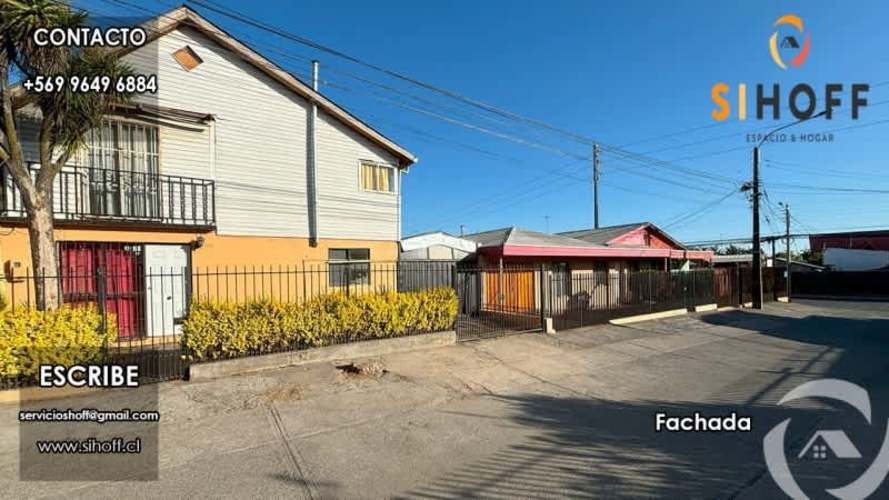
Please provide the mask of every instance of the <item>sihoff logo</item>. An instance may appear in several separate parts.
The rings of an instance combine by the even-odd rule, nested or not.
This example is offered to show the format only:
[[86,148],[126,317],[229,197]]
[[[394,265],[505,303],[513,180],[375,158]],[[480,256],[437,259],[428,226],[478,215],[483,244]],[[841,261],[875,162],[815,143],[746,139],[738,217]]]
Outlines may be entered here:
[[[791,49],[796,51],[797,55],[790,60],[790,64],[794,67],[800,67],[805,61],[810,53],[811,43],[810,35],[806,32],[802,48],[794,35],[785,35],[780,44],[780,49]],[[772,59],[781,69],[787,69],[787,66],[781,56],[778,42],[779,32],[777,29],[771,36],[769,40],[769,48]],[[795,28],[801,35],[804,31],[803,22],[801,18],[792,14],[788,14],[781,17],[775,22],[775,26],[779,28],[786,25]]]
[[[838,379],[819,379],[804,383],[787,393],[777,404],[781,405],[807,398],[832,399],[842,402],[857,410],[869,425],[873,425],[870,396],[864,388],[850,382]],[[763,439],[764,458],[769,472],[777,485],[785,494],[796,500],[809,498],[800,485],[790,467],[785,446],[787,431],[792,419],[787,418],[771,429]],[[880,448],[870,465],[854,481],[839,487],[824,490],[829,494],[839,499],[863,499],[874,493],[880,486],[889,472],[889,434],[885,434]],[[816,461],[825,461],[829,459],[850,460],[861,460],[862,455],[844,431],[837,429],[815,431],[796,458],[800,459],[807,457]],[[813,475],[805,475],[799,479],[812,480]]]
[[[781,120],[781,108],[788,108],[793,117],[798,120],[807,120],[823,110],[827,120],[832,119],[837,107],[843,106],[845,100],[838,95],[844,92],[844,85],[840,83],[825,83],[823,92],[816,91],[810,84],[798,83],[784,97],[779,84],[757,84],[737,83],[736,96],[731,96],[732,88],[728,83],[718,82],[711,87],[711,98],[716,107],[710,112],[714,121],[725,121],[734,113],[741,122],[748,119],[748,113],[755,114],[757,120],[768,119],[770,114],[772,120]],[[776,28],[769,39],[770,54],[774,63],[784,71],[790,66],[797,68],[801,67],[809,56],[811,47],[811,36],[805,32],[802,18],[792,14],[782,16],[774,23]],[[848,98],[852,119],[859,119],[860,109],[868,105],[866,95],[869,90],[869,83],[852,83],[850,87],[851,94]],[[794,34],[781,34],[784,27],[795,29]],[[753,109],[748,109],[748,101],[753,101],[751,105]]]

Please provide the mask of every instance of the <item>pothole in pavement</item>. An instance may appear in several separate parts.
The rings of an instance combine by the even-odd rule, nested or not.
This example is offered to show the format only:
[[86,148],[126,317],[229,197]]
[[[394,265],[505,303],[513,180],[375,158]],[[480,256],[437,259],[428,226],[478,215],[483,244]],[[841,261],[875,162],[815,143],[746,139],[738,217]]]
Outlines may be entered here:
[[362,364],[351,362],[346,364],[335,365],[336,369],[340,371],[340,373],[348,377],[372,377],[376,378],[388,374],[388,370],[384,368],[382,364],[378,362],[373,362]]

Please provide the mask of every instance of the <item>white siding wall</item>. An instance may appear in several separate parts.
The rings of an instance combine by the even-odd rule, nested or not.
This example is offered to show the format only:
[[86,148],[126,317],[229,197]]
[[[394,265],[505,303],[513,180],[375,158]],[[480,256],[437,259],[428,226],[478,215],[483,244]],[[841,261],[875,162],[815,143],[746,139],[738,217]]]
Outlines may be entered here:
[[317,128],[318,216],[319,238],[399,240],[398,208],[400,197],[397,180],[395,193],[370,192],[363,190],[360,185],[360,160],[368,160],[396,166],[395,160],[370,142],[352,131],[340,122],[323,113],[319,117]]
[[[192,29],[182,28],[126,56],[127,60],[138,70],[158,73],[157,105],[215,115],[215,145],[210,131],[197,132],[164,128],[161,135],[161,173],[214,178],[217,184],[217,224],[219,233],[233,235],[308,236],[306,177],[308,102]],[[363,192],[359,186],[358,161],[364,159],[394,164],[394,158],[338,121],[320,112],[317,139],[318,228],[320,238],[340,238],[396,240],[399,234],[399,195]],[[186,71],[172,58],[172,53],[187,44],[205,61],[191,72]],[[215,163],[209,157],[215,148]]]

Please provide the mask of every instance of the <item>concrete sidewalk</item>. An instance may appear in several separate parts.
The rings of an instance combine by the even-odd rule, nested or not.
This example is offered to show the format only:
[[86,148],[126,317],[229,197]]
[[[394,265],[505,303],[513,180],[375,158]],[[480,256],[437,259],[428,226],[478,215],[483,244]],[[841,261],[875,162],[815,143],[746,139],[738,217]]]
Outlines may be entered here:
[[[14,407],[0,407],[1,489],[10,497],[282,497],[335,498],[423,497],[690,496],[781,496],[762,464],[761,439],[772,426],[792,414],[803,431],[816,422],[817,401],[785,410],[773,404],[798,383],[822,376],[846,378],[883,395],[889,361],[889,309],[876,303],[867,309],[830,308],[818,303],[771,304],[763,313],[741,312],[710,313],[621,326],[608,325],[547,335],[529,334],[362,360],[363,373],[350,374],[326,363],[198,383],[166,383],[159,388],[162,414],[159,482],[17,482],[17,426]],[[661,411],[673,414],[724,414],[733,411],[755,418],[751,433],[668,434],[654,432],[654,413]],[[875,414],[885,418],[885,405],[875,403]]]

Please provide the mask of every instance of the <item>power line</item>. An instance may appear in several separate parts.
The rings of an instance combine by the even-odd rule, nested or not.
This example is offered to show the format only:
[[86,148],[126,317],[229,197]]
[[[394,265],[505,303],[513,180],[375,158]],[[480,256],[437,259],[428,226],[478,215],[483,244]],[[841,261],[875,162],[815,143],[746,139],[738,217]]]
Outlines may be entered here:
[[732,190],[724,195],[707,203],[700,207],[676,217],[663,225],[664,230],[671,228],[675,229],[681,227],[696,220],[708,210],[723,202],[733,195],[737,194],[738,190]]

